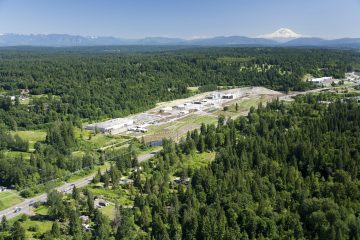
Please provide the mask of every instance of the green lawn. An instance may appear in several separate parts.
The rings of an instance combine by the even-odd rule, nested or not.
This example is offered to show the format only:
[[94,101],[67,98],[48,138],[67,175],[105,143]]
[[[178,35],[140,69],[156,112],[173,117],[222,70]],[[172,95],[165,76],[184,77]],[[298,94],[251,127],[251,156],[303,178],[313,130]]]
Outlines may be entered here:
[[85,154],[85,152],[83,151],[75,151],[71,153],[71,156],[75,158],[82,158]]
[[84,150],[96,150],[100,148],[104,149],[112,147],[118,147],[122,145],[127,143],[129,140],[128,138],[125,138],[119,135],[112,135],[102,134],[100,133],[96,134],[92,131],[84,130],[78,129],[80,128],[75,128],[75,134],[76,138],[80,140],[80,148]]
[[[45,220],[39,221],[29,219],[22,223],[22,225],[26,231],[26,239],[40,239],[35,236],[39,235],[46,233],[44,232],[50,231],[52,226],[52,222],[50,221]],[[33,228],[37,231],[31,231],[31,228]]]
[[23,201],[23,199],[15,192],[11,190],[7,190],[9,191],[1,192],[0,193],[0,210],[2,210],[12,206],[19,203]]
[[94,196],[101,196],[106,199],[114,203],[118,203],[120,205],[124,205],[126,206],[133,205],[133,201],[130,196],[135,196],[135,194],[133,194],[129,193],[129,190],[123,189],[120,187],[117,189],[105,189],[101,187],[95,186],[89,186],[88,188],[90,189]]
[[[214,112],[215,115],[222,115],[226,117],[235,117],[239,116],[245,112],[249,111],[251,107],[255,107],[256,108],[260,102],[262,102],[264,106],[265,105],[267,101],[271,100],[272,98],[273,97],[265,96],[260,96],[262,97],[248,98],[244,98],[237,101],[232,101],[231,104],[227,105],[228,109],[229,110],[225,111],[222,109],[220,109]],[[236,111],[236,102],[238,105],[238,111]]]
[[97,173],[98,169],[104,170],[111,167],[109,162],[105,162],[105,164],[101,166],[97,166],[90,170],[83,170],[76,174],[74,174],[67,179],[66,181],[70,183],[82,178],[83,178],[92,174]]
[[29,141],[29,147],[30,149],[34,148],[34,144],[38,141],[44,141],[46,137],[46,131],[42,130],[30,130],[26,131],[20,131],[12,132],[14,136],[15,134],[19,135],[22,139]]
[[5,156],[13,158],[20,157],[22,156],[24,159],[30,159],[30,157],[31,153],[27,152],[11,151],[2,151],[2,152]]
[[44,216],[48,215],[48,207],[44,205],[40,205],[39,207],[34,210],[34,211],[37,215],[41,215]]
[[37,218],[31,217],[30,217],[25,221],[22,224],[26,231],[26,239],[39,239],[37,236],[44,234],[46,232],[50,231],[52,226],[52,221],[51,221],[44,219],[40,219],[37,217],[46,217],[48,214],[48,207],[43,205],[41,205],[33,211],[36,213]]
[[[31,95],[30,98],[33,99],[48,98],[48,95],[46,94],[40,94],[38,95]],[[59,99],[57,100],[61,99],[61,96],[56,95],[52,95],[53,99]]]
[[113,205],[107,205],[109,206],[102,207],[100,210],[102,213],[110,219],[113,220],[115,215],[115,206]]
[[202,167],[209,165],[215,158],[215,152],[206,152],[202,153],[199,153],[189,157],[184,163],[184,167],[186,168],[190,168],[194,170],[196,169],[200,169]]
[[20,104],[25,105],[29,105],[30,101],[30,98],[26,98],[24,99],[20,99]]
[[199,89],[198,85],[197,87],[188,87],[187,89],[191,92],[197,92]]

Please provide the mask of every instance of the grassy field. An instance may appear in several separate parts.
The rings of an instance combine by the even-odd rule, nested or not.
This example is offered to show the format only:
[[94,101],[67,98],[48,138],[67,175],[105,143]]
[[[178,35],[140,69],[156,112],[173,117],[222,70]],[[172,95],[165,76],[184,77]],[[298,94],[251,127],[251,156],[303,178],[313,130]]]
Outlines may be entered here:
[[26,239],[39,239],[37,236],[41,235],[48,231],[50,231],[52,226],[52,222],[47,220],[40,220],[42,221],[36,220],[32,220],[30,217],[29,219],[23,222],[22,225],[26,231]]
[[32,149],[34,148],[34,144],[38,141],[44,141],[46,137],[46,131],[42,130],[30,130],[26,131],[19,131],[13,132],[14,136],[16,134],[20,136],[23,140],[25,140],[29,141],[29,148]]
[[75,128],[74,132],[77,139],[80,139],[81,149],[86,150],[95,150],[100,149],[100,148],[104,150],[108,148],[114,147],[118,147],[126,143],[130,140],[120,135],[110,135],[102,134],[100,133],[96,134],[92,131],[84,130],[78,129],[80,128]]
[[[224,109],[220,109],[214,112],[215,115],[222,115],[226,117],[236,117],[242,115],[243,115],[249,111],[251,107],[257,107],[260,102],[264,104],[274,98],[275,97],[266,96],[264,95],[259,97],[253,98],[244,98],[234,101],[227,105],[228,109],[227,111],[224,111]],[[238,111],[236,111],[236,102],[238,105]]]
[[188,116],[175,121],[160,125],[153,125],[148,127],[148,133],[144,137],[147,142],[149,141],[160,140],[166,138],[178,139],[184,135],[189,131],[194,129],[200,127],[201,123],[209,124],[217,122],[217,116],[207,116],[209,115],[204,116],[196,114],[192,114]]
[[130,193],[130,190],[120,188],[120,187],[116,189],[110,189],[112,190],[102,188],[95,185],[90,185],[88,188],[90,189],[94,196],[101,196],[106,199],[114,203],[118,203],[119,205],[123,205],[128,206],[133,204],[132,196],[136,196],[135,195],[134,193]]
[[40,205],[39,207],[34,210],[34,211],[37,215],[41,215],[44,216],[48,215],[48,207],[44,205]]
[[187,89],[192,92],[197,92],[199,89],[199,87],[188,87]]
[[215,152],[206,152],[202,153],[196,154],[194,156],[190,156],[189,159],[184,162],[184,167],[186,168],[190,168],[194,170],[195,170],[208,165],[215,159]]
[[180,165],[176,166],[171,172],[171,178],[175,176],[179,176],[182,171],[185,170],[189,169],[196,170],[209,165],[215,158],[215,152],[204,152],[202,153],[198,153],[191,155],[187,156]]
[[30,102],[30,98],[23,98],[25,99],[20,99],[20,104],[24,105],[28,105]]
[[102,166],[97,166],[92,169],[80,171],[80,172],[69,177],[66,181],[70,183],[85,177],[95,173],[97,173],[98,169],[104,170],[110,168],[110,163],[108,162],[104,162],[106,163]]
[[113,220],[115,215],[115,206],[113,205],[107,205],[109,206],[102,207],[100,210],[102,213],[110,219]]
[[24,159],[30,159],[30,157],[31,153],[27,152],[11,151],[2,151],[2,152],[5,156],[13,158],[20,157],[22,156]]
[[0,210],[1,210],[5,209],[14,205],[22,202],[23,200],[16,192],[9,190],[10,191],[0,192]]

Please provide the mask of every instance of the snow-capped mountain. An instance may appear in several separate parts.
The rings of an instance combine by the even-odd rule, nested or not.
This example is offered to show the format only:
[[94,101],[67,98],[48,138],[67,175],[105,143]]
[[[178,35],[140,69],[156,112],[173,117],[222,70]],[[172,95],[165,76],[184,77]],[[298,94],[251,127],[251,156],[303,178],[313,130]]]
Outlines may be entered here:
[[276,31],[272,33],[259,36],[261,38],[263,38],[275,40],[280,42],[284,42],[298,38],[303,37],[302,35],[297,33],[290,29],[286,28],[281,28]]

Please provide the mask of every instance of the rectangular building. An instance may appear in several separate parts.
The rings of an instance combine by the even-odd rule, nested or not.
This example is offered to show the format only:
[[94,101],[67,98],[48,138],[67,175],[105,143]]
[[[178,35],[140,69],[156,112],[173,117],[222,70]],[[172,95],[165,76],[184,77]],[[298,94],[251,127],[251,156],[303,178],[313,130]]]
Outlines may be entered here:
[[128,127],[134,124],[134,123],[133,119],[125,118],[115,118],[117,119],[113,119],[106,121],[102,122],[88,125],[85,127],[85,129],[95,131],[96,129],[101,132],[104,133],[117,133],[123,131],[123,130],[126,131]]
[[310,82],[314,83],[315,84],[321,84],[325,82],[325,81],[329,81],[332,80],[332,77],[323,77],[319,78],[315,78],[310,80]]

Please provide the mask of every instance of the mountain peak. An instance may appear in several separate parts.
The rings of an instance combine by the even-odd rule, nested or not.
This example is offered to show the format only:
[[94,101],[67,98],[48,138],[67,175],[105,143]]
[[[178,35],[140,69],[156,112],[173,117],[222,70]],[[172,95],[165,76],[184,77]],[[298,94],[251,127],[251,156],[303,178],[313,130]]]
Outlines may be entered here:
[[297,33],[290,29],[286,28],[281,28],[276,31],[272,33],[259,36],[263,38],[276,39],[281,39],[288,40],[302,37],[302,35]]

